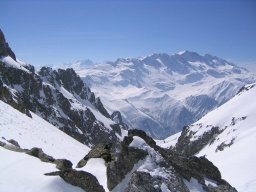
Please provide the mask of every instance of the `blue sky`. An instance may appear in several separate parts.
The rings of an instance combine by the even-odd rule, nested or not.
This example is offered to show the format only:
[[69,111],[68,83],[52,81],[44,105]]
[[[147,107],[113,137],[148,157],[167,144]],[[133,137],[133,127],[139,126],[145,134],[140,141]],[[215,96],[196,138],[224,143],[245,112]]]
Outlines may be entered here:
[[152,53],[173,53],[183,50],[195,51],[201,54],[209,53],[226,59],[240,65],[256,69],[256,1],[252,0],[128,0],[46,0],[42,1],[36,0],[0,0],[0,27],[5,34],[7,40],[19,59],[35,65],[42,65],[59,64],[88,58],[97,61],[114,60],[121,57],[135,57],[148,55]]

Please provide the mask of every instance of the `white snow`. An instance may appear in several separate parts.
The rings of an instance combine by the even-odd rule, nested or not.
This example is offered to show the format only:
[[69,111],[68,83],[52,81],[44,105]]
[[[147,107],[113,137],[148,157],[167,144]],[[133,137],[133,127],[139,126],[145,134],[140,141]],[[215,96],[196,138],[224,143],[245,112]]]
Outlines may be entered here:
[[167,187],[165,183],[162,183],[161,186],[161,191],[164,192],[171,192]]
[[180,137],[181,133],[182,132],[179,132],[171,136],[166,138],[167,139],[159,140],[155,140],[157,145],[161,147],[166,148],[174,147],[177,142],[179,137]]
[[55,158],[66,158],[70,160],[75,164],[90,150],[88,147],[75,140],[35,114],[31,112],[32,118],[29,117],[13,108],[4,102],[0,101],[0,137],[3,142],[6,142],[1,138],[3,137],[7,140],[13,139],[17,141],[22,148],[30,149],[33,147],[37,147],[42,148],[45,153],[54,157]]
[[144,160],[143,164],[140,165],[137,169],[137,171],[150,173],[149,174],[153,177],[157,177],[156,176],[164,178],[166,178],[166,179],[171,177],[171,172],[167,171],[166,170],[165,168],[158,165],[158,163],[162,161],[163,160],[161,156],[152,148],[141,138],[137,136],[133,136],[133,141],[130,143],[129,147],[132,147],[142,149],[148,152],[148,154]]
[[[232,72],[234,66],[215,59],[215,66],[212,66],[213,61],[203,60],[188,60],[187,63],[182,63],[179,59],[183,53],[173,55],[173,60],[166,61],[167,54],[163,57],[157,54],[138,59],[121,59],[114,63],[109,63],[77,69],[76,71],[91,88],[96,95],[100,96],[101,100],[108,111],[112,112],[116,110],[120,111],[125,119],[127,124],[134,128],[141,128],[152,134],[156,138],[160,138],[160,133],[166,136],[170,135],[178,131],[185,125],[192,123],[201,116],[194,117],[188,118],[179,117],[179,115],[185,107],[193,114],[196,109],[187,105],[186,99],[191,96],[206,95],[217,101],[217,105],[222,103],[230,98],[248,81],[256,78],[250,73],[241,69],[241,74]],[[189,68],[189,72],[186,74],[179,73],[168,67],[168,65],[181,65]],[[226,75],[218,77],[214,77],[206,72],[210,69]],[[209,111],[206,108],[202,115]],[[158,62],[157,67],[153,64]],[[145,62],[144,59],[150,59]]]
[[217,187],[217,185],[215,181],[211,180],[212,179],[205,178],[205,184],[206,186],[210,185],[214,187]]
[[140,148],[141,148],[145,145],[146,145],[145,141],[141,138],[137,136],[135,136],[134,135],[133,140],[130,144],[129,147]]
[[188,188],[190,192],[205,192],[205,190],[203,190],[202,185],[199,183],[198,182],[195,178],[191,178],[190,181],[188,181],[185,179],[183,180],[185,184]]
[[3,63],[8,64],[6,65],[13,68],[17,68],[30,73],[31,72],[22,65],[25,65],[25,63],[13,60],[10,56],[6,56],[1,58],[0,57],[0,61],[5,62]]
[[13,152],[0,147],[0,191],[7,192],[11,192],[15,191],[22,192],[48,192],[52,191],[65,192],[82,192],[83,190],[77,187],[72,186],[64,181],[59,177],[47,176],[43,174],[50,172],[57,171],[54,164],[41,162],[40,160],[36,158],[23,153]]
[[[206,145],[196,156],[205,156],[217,166],[221,173],[223,178],[226,180],[239,191],[256,191],[256,170],[255,166],[256,158],[256,152],[254,148],[256,145],[256,102],[253,101],[256,96],[256,86],[249,85],[246,87],[252,87],[250,90],[242,92],[221,106],[206,115],[198,121],[191,125],[189,129],[193,136],[191,141],[194,141],[201,137],[204,133],[210,130],[214,126],[218,126],[223,132],[217,135],[213,143]],[[166,140],[171,140],[170,145],[158,142],[161,146],[166,147],[173,146],[173,141],[177,141],[176,136],[171,137]],[[225,147],[223,151],[217,150],[217,147],[224,144],[229,145]]]
[[92,174],[96,177],[100,184],[101,185],[102,185],[106,192],[108,192],[109,191],[107,185],[107,179],[106,168],[105,161],[101,158],[93,158],[89,159],[85,167],[84,167],[80,169],[88,172]]

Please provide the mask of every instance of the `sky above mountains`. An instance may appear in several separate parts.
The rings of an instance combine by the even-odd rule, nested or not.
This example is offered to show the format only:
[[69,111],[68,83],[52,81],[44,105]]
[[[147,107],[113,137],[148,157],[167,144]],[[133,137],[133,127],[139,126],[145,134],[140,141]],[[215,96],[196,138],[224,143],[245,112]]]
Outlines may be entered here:
[[5,34],[7,40],[19,59],[38,66],[43,65],[60,64],[88,58],[95,61],[114,60],[121,57],[135,57],[147,55],[154,53],[173,53],[183,50],[195,51],[201,54],[209,53],[224,58],[241,66],[247,67],[256,71],[256,1],[252,0],[195,0],[191,1],[187,0],[132,0],[128,1],[120,0],[88,0],[84,1],[80,0],[46,0],[42,1],[36,0],[0,0],[0,27]]

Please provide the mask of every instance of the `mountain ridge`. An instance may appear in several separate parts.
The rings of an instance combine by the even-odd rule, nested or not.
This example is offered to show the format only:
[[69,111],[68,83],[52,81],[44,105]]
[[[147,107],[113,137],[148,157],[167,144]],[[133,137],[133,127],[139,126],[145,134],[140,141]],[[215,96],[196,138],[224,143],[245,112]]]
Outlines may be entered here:
[[118,59],[113,62],[109,62],[83,68],[76,71],[91,89],[99,95],[105,104],[108,111],[119,110],[124,118],[125,122],[131,127],[141,129],[156,138],[164,138],[179,131],[184,126],[194,122],[208,112],[221,105],[231,98],[246,84],[255,82],[255,75],[251,73],[246,69],[235,65],[215,56],[207,54],[203,56],[195,52],[186,51],[175,54],[153,54],[145,57]]

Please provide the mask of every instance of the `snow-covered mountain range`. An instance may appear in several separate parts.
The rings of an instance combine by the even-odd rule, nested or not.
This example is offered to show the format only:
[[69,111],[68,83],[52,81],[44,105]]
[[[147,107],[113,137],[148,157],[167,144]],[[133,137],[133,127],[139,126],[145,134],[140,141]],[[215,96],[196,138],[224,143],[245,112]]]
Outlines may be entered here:
[[194,122],[210,111],[224,103],[237,93],[240,88],[246,84],[251,83],[255,81],[255,76],[245,69],[237,66],[222,59],[208,54],[203,56],[194,52],[184,51],[173,55],[167,54],[155,54],[141,58],[135,58],[119,59],[114,62],[109,62],[102,64],[76,67],[76,71],[95,93],[100,96],[107,109],[112,112],[116,110],[120,111],[125,121],[130,127],[142,129],[155,138],[164,138],[181,130],[183,126],[188,125]]
[[63,69],[55,70],[45,67],[36,72],[34,67],[16,59],[15,55],[7,44],[0,30],[0,191],[10,192],[17,191],[22,192],[37,191],[41,192],[60,191],[78,192],[82,191],[91,192],[146,192],[150,191],[163,192],[175,191],[180,192],[192,192],[196,191],[205,192],[236,192],[237,190],[221,177],[220,170],[205,157],[188,157],[184,154],[180,154],[176,151],[158,146],[154,140],[141,130],[123,130],[129,126],[123,123],[120,112],[116,110],[110,115],[101,101],[78,76],[73,69]]
[[183,131],[176,134],[164,140],[157,143],[161,146],[169,148],[170,147],[187,156],[195,155],[198,156],[205,156],[221,169],[222,176],[240,191],[252,192],[256,191],[256,171],[255,167],[256,157],[254,146],[256,146],[256,103],[254,99],[256,95],[256,84],[251,84],[242,88],[236,96],[223,105],[212,111],[196,122],[184,128]]

